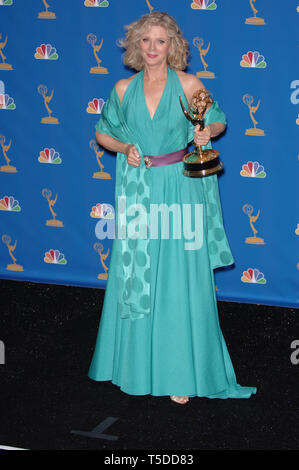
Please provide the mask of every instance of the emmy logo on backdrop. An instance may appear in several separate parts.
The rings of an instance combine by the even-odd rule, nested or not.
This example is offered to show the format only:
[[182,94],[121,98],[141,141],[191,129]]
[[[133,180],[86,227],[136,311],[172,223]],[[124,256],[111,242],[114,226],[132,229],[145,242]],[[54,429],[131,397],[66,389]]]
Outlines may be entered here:
[[249,2],[254,15],[254,17],[252,17],[246,18],[245,24],[254,25],[264,25],[266,24],[264,19],[256,16],[258,12],[258,10],[254,7],[253,2],[257,1],[255,0],[250,0]]
[[10,257],[12,258],[13,262],[12,264],[8,264],[6,267],[7,270],[16,271],[23,271],[23,266],[16,263],[16,259],[17,260],[13,254],[11,253],[13,253],[15,249],[17,244],[17,239],[12,247],[11,242],[11,238],[9,235],[5,234],[3,234],[2,237],[2,242],[7,246],[9,253]]
[[100,243],[95,243],[93,246],[94,250],[100,255],[100,260],[105,272],[103,273],[99,273],[98,275],[98,279],[107,280],[108,276],[108,267],[106,266],[104,261],[106,260],[108,256],[110,251],[109,248],[108,248],[106,253],[103,253],[104,248],[102,244]]
[[12,160],[10,159],[9,159],[6,153],[10,148],[11,146],[11,139],[8,145],[4,145],[5,140],[5,136],[4,135],[0,135],[0,143],[4,157],[6,161],[6,165],[0,166],[0,172],[14,173],[18,172],[17,171],[16,167],[12,166],[9,162]]
[[47,86],[43,85],[39,85],[38,88],[38,93],[42,95],[44,99],[44,103],[49,115],[48,117],[44,117],[41,119],[41,123],[50,124],[57,124],[59,123],[58,119],[51,116],[51,115],[53,111],[49,108],[48,104],[51,100],[53,96],[54,90],[52,90],[52,92],[50,96],[46,96],[46,94],[48,91],[48,90]]
[[47,0],[42,0],[46,10],[39,13],[38,16],[39,19],[56,19],[56,16],[54,12],[49,12],[48,10],[50,6],[46,1]]
[[154,8],[153,7],[150,3],[149,0],[146,0],[147,5],[149,9],[150,13],[152,12]]
[[258,213],[254,216],[252,215],[253,209],[253,207],[249,204],[245,204],[242,209],[244,213],[248,215],[249,219],[250,226],[253,232],[253,237],[247,237],[245,241],[245,243],[252,244],[257,244],[262,245],[260,244],[265,244],[264,239],[256,236],[258,232],[254,226],[253,223],[258,219],[260,214],[260,210],[258,210]]
[[[7,37],[6,35],[5,41],[0,42],[0,58],[2,59],[2,63],[0,63],[0,70],[13,70],[13,68],[11,64],[5,63],[6,57],[3,52],[3,50],[5,47],[7,43]],[[0,34],[0,40],[2,37],[1,32]]]
[[102,66],[100,66],[101,60],[98,56],[97,53],[101,48],[103,44],[103,37],[99,45],[94,45],[97,41],[97,36],[92,33],[89,33],[87,37],[87,41],[92,45],[95,58],[97,62],[97,66],[93,67],[90,68],[90,73],[99,74],[109,74],[108,69]]
[[199,50],[200,54],[200,58],[204,68],[204,71],[201,71],[196,73],[197,77],[202,78],[212,79],[215,78],[215,74],[206,70],[208,66],[208,65],[204,59],[204,56],[206,56],[210,48],[210,42],[208,45],[206,49],[202,49],[203,44],[204,42],[202,38],[196,37],[193,40],[193,45]]
[[50,199],[52,195],[52,193],[50,189],[44,188],[42,191],[42,193],[43,197],[47,199],[50,211],[51,211],[53,218],[54,219],[47,220],[45,225],[47,226],[58,227],[63,227],[63,222],[59,220],[56,220],[56,215],[58,215],[54,212],[53,207],[55,204],[57,200],[57,193],[55,199]]
[[89,144],[91,149],[95,151],[97,162],[100,168],[100,171],[96,172],[93,173],[93,178],[98,179],[111,179],[111,175],[108,173],[103,171],[104,167],[104,166],[101,161],[102,155],[103,157],[104,152],[102,149],[102,152],[94,139],[92,139]]
[[264,130],[255,127],[258,123],[258,121],[254,118],[253,114],[255,114],[258,109],[260,105],[260,99],[258,102],[257,106],[252,106],[253,101],[253,97],[251,95],[247,94],[243,96],[243,102],[248,106],[250,114],[250,116],[254,126],[254,128],[246,129],[245,135],[260,136],[265,136]]

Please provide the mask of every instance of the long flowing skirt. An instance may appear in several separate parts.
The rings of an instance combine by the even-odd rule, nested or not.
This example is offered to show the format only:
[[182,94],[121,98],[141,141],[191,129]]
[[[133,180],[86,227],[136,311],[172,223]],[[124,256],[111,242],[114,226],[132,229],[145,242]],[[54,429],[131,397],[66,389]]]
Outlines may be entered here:
[[[188,178],[182,174],[182,162],[160,167],[152,167],[149,174],[151,204],[179,204],[181,208],[181,238],[172,238],[173,230],[178,221],[169,215],[169,229],[170,239],[162,239],[161,234],[161,223],[159,227],[158,238],[150,240],[151,280],[151,313],[140,319],[121,318],[117,309],[116,250],[113,242],[104,302],[95,348],[88,374],[91,379],[98,381],[111,381],[127,394],[142,395],[150,394],[156,396],[172,395],[183,396],[196,396],[214,398],[247,398],[256,392],[256,387],[245,387],[237,384],[234,370],[219,323],[215,290],[214,269],[219,266],[229,265],[233,262],[223,227],[218,189],[211,182],[216,176],[205,178]],[[202,230],[202,246],[198,249],[186,249],[187,238],[183,236],[183,204],[191,204],[191,221],[198,232]],[[196,225],[195,204],[201,205],[203,217],[202,226]]]

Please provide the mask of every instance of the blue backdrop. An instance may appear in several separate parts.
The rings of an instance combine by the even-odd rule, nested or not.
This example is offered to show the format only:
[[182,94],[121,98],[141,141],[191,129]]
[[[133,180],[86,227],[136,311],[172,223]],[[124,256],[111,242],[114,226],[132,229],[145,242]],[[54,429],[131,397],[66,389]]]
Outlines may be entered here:
[[94,231],[98,220],[106,216],[105,204],[114,205],[115,155],[103,151],[96,143],[94,133],[102,106],[115,82],[134,73],[122,65],[122,52],[116,41],[124,35],[124,26],[151,10],[166,11],[176,19],[189,42],[191,54],[187,72],[197,74],[226,113],[228,124],[226,132],[212,144],[220,153],[226,169],[219,181],[225,227],[235,261],[234,267],[215,271],[218,299],[262,304],[298,306],[299,230],[298,205],[298,163],[299,99],[298,44],[299,0],[290,0],[284,3],[271,0],[242,1],[226,0],[211,1],[207,0],[131,0],[127,3],[116,0],[56,0],[40,1],[0,0],[0,237],[0,276],[4,278],[70,285],[105,287],[108,272],[112,239],[98,240]]

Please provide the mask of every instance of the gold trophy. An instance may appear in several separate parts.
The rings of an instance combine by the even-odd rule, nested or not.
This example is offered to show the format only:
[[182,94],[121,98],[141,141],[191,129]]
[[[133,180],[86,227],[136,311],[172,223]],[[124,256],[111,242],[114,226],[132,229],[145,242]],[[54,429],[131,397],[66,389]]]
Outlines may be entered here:
[[[219,151],[212,149],[208,149],[202,150],[201,145],[198,146],[194,141],[195,150],[185,155],[182,160],[184,168],[183,170],[183,174],[190,177],[203,177],[218,173],[222,170],[223,164],[219,158]],[[199,125],[201,130],[203,130],[205,126],[204,121],[204,116],[208,106],[208,104],[213,103],[213,99],[212,99],[209,91],[205,89],[196,90],[193,95],[187,112],[182,102],[181,97],[179,97],[182,109],[187,119],[191,121],[194,126]]]

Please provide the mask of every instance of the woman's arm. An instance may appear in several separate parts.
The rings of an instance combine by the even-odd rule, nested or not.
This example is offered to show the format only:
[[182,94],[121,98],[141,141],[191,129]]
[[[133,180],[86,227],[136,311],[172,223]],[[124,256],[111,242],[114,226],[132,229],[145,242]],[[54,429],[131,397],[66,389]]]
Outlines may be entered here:
[[198,145],[207,145],[210,139],[217,136],[223,132],[225,130],[226,126],[225,124],[218,122],[214,122],[205,126],[205,127],[202,131],[198,130],[201,128],[200,127],[199,125],[195,126],[194,135],[194,142]]
[[210,129],[210,137],[215,137],[222,133],[225,130],[226,126],[225,124],[218,122],[214,122],[209,124],[205,127]]
[[95,134],[96,141],[103,147],[108,150],[121,153],[126,154],[128,149],[129,144],[124,143],[119,141],[107,134],[103,134],[96,131]]
[[[195,127],[195,135],[194,133],[195,142],[199,145],[205,145],[209,142],[210,138],[215,137],[222,133],[225,130],[226,126],[225,124],[218,122],[214,122],[209,124],[205,127],[203,131],[199,131],[199,125]],[[199,89],[205,89],[203,84],[196,76],[191,74],[187,74],[183,72],[177,72],[180,79],[187,99],[190,104],[193,93]],[[210,108],[211,104],[208,104],[207,110]]]
[[140,165],[141,158],[138,151],[134,145],[121,142],[106,134],[102,134],[96,131],[95,134],[96,139],[99,144],[106,149],[115,152],[124,153],[127,157],[127,163],[133,166],[136,167]]

